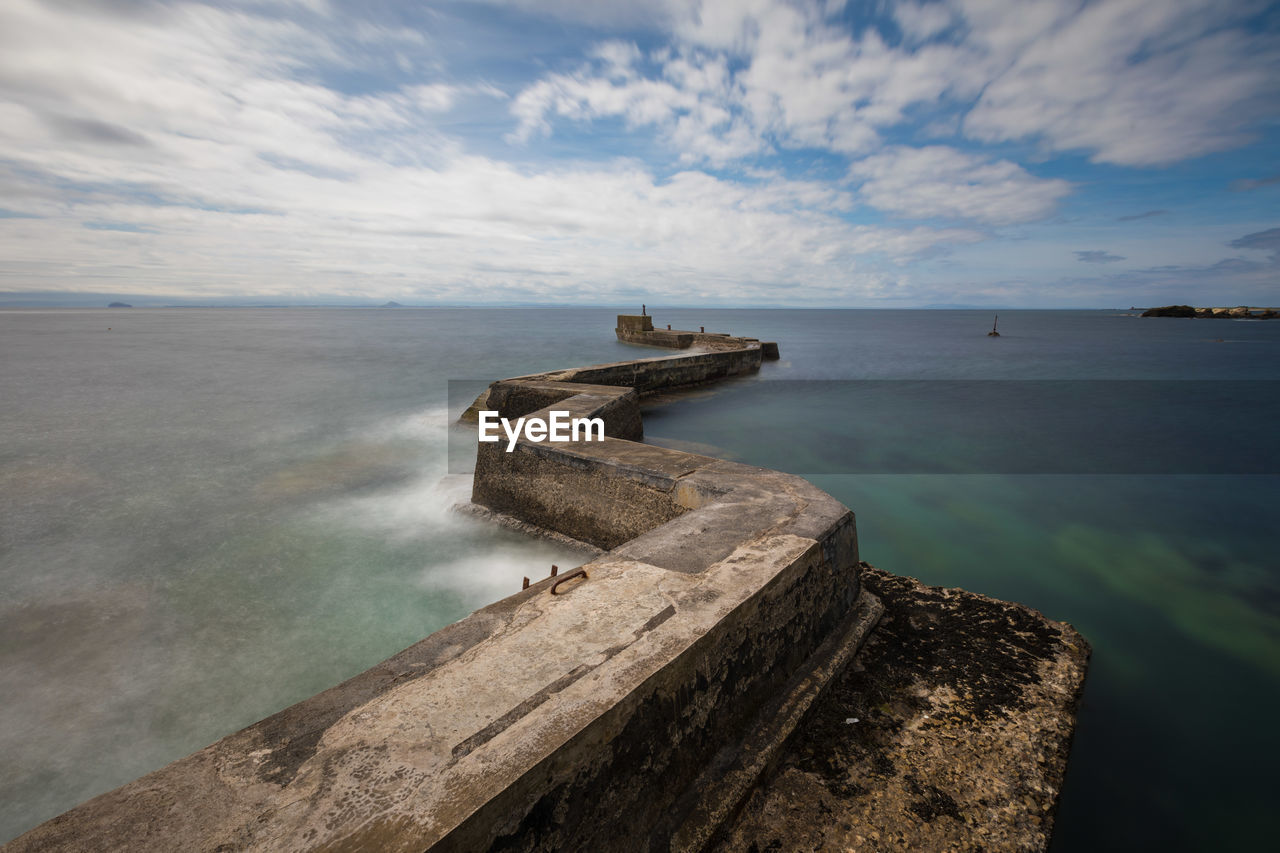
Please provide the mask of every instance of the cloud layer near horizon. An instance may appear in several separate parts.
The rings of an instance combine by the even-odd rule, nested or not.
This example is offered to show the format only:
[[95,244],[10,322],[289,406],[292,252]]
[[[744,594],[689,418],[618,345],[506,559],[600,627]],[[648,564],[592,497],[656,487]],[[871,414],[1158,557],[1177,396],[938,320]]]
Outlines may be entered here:
[[[93,291],[210,298],[259,297],[429,302],[539,301],[845,305],[1004,300],[1068,304],[1106,292],[1105,282],[1081,285],[1070,268],[1080,261],[1126,268],[1128,286],[1157,263],[1160,227],[1170,244],[1159,286],[1168,288],[1170,266],[1200,269],[1231,256],[1245,265],[1221,273],[1242,293],[1267,293],[1269,248],[1237,238],[1275,224],[1250,215],[1208,230],[1137,199],[1104,217],[1134,229],[1100,246],[1094,230],[1082,235],[1063,205],[1078,203],[1087,219],[1100,174],[1155,173],[1219,152],[1254,149],[1280,98],[1277,40],[1265,4],[1146,0],[897,3],[879,18],[840,3],[696,2],[611,10],[584,3],[500,3],[359,12],[328,2],[78,4],[9,0],[0,17],[0,291]],[[484,38],[528,44],[523,61],[487,55]],[[574,39],[553,38],[534,24],[549,15],[573,25]],[[1236,199],[1275,192],[1265,177],[1235,177],[1259,188]],[[1203,277],[1188,272],[1184,287],[1204,287]],[[1013,269],[1031,246],[1043,254]]]

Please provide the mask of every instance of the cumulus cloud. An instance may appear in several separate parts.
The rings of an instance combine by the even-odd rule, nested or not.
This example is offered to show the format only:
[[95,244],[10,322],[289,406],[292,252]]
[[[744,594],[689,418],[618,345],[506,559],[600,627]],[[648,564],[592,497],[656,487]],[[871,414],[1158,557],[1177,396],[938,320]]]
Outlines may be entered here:
[[[964,110],[963,133],[985,143],[1032,139],[1050,151],[1086,151],[1095,162],[1155,167],[1250,142],[1260,119],[1280,107],[1280,52],[1273,40],[1244,27],[1258,3],[1221,4],[1213,0],[949,0],[895,3],[891,11],[902,40],[895,44],[875,25],[855,34],[831,19],[830,4],[776,0],[704,0],[696,3],[664,5],[662,17],[674,36],[669,62],[734,69],[713,88],[692,75],[668,73],[666,67],[622,82],[589,67],[569,78],[555,74],[533,85],[517,103],[522,135],[551,129],[550,119],[622,115],[631,123],[667,126],[677,119],[701,125],[691,155],[717,161],[753,155],[774,145],[856,154],[872,151],[887,130],[913,121],[920,111],[944,107]],[[655,97],[667,103],[666,111],[652,107]]]
[[1038,178],[1016,164],[1006,160],[993,161],[944,146],[932,146],[923,148],[892,147],[854,163],[849,170],[850,178],[861,182],[860,197],[875,208],[916,219],[957,219],[997,225],[1031,221],[1043,218],[1052,213],[1059,199],[1071,192],[1071,185],[1064,180]]
[[1115,263],[1126,259],[1124,256],[1115,255],[1104,250],[1078,250],[1074,252],[1079,262],[1095,264],[1106,264]]
[[947,4],[936,2],[929,3],[919,2],[900,2],[893,7],[893,15],[905,38],[912,42],[920,42],[927,41],[954,26],[957,22],[955,10]]
[[1086,150],[1094,161],[1133,166],[1161,165],[1241,145],[1253,138],[1250,126],[1260,110],[1273,111],[1280,93],[1280,56],[1273,42],[1239,28],[1255,4],[1224,4],[1211,0],[1114,0],[1085,4],[1055,0],[1007,0],[993,3],[976,0],[956,0],[971,29],[968,42],[988,58],[995,73],[965,121],[965,133],[984,142],[1035,138],[1052,150]]
[[[539,70],[492,86],[476,66],[454,77],[433,25],[455,11],[436,7],[396,16],[322,0],[229,0],[225,3],[68,4],[51,0],[10,0],[0,5],[0,272],[6,289],[196,290],[204,294],[379,294],[448,300],[597,301],[641,289],[657,298],[843,304],[915,293],[921,261],[997,236],[990,228],[1044,220],[1078,187],[1027,161],[1028,151],[1080,150],[1096,161],[1146,167],[1236,145],[1276,112],[1273,47],[1241,24],[1254,6],[1182,0],[1012,0],[909,2],[871,9],[866,25],[850,28],[845,3],[798,0],[676,0],[648,5],[484,0],[500,11],[549,16],[592,30],[591,43],[537,59]],[[953,147],[912,145],[944,126]],[[607,133],[543,143],[609,121]],[[972,140],[1000,144],[986,154]]]
[[674,43],[654,56],[654,68],[638,68],[634,51],[627,65],[614,61],[590,63],[572,74],[554,73],[524,89],[511,106],[519,122],[516,139],[552,131],[555,117],[581,121],[619,115],[631,126],[654,125],[689,159],[703,159],[718,164],[775,148],[816,148],[845,153],[867,152],[877,146],[881,130],[902,122],[913,105],[935,101],[948,92],[967,97],[978,93],[982,80],[969,72],[961,51],[949,45],[931,44],[909,51],[893,49],[874,28],[855,39],[829,19],[825,5],[758,0],[742,3],[709,0],[672,12]]
[[[740,182],[692,170],[661,176],[637,161],[520,165],[471,154],[440,125],[467,98],[501,95],[482,85],[429,79],[355,94],[319,83],[325,69],[358,66],[382,27],[353,42],[287,21],[202,6],[166,6],[129,19],[17,0],[0,11],[0,32],[27,34],[0,51],[0,185],[13,212],[0,235],[0,272],[8,289],[67,289],[166,293],[179,289],[207,296],[381,295],[463,302],[481,299],[593,301],[642,290],[671,300],[845,302],[893,290],[915,258],[984,238],[972,229],[856,225],[843,216],[855,205],[852,194],[836,185],[765,172]],[[593,63],[620,85],[630,79],[639,52],[625,42],[598,48]],[[704,88],[721,84],[714,70],[671,65],[673,80],[702,72]],[[672,134],[693,133],[676,122]]]
[[683,59],[673,59],[666,64],[666,80],[641,76],[637,68],[641,56],[634,44],[611,42],[596,46],[594,62],[576,72],[550,75],[520,92],[510,108],[519,123],[511,138],[523,142],[536,133],[550,134],[554,117],[584,122],[603,117],[621,117],[629,127],[657,126],[686,161],[697,159],[720,163],[760,150],[760,141],[744,127],[742,117],[724,105],[728,75],[723,63],[696,64]]

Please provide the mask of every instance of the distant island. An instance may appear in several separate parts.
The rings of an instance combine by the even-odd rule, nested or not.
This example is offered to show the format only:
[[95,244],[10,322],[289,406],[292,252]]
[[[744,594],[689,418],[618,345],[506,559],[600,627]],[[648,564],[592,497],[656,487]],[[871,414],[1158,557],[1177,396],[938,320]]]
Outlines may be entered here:
[[390,301],[379,307],[386,308],[403,308],[404,306],[394,301]]
[[110,302],[107,307],[110,308],[131,308],[134,307],[130,304],[121,302]]
[[1187,305],[1172,305],[1147,309],[1139,316],[1144,317],[1204,318],[1251,319],[1272,319],[1280,317],[1280,309],[1272,308],[1259,308],[1240,306],[1231,308],[1223,307],[1205,307],[1199,308]]

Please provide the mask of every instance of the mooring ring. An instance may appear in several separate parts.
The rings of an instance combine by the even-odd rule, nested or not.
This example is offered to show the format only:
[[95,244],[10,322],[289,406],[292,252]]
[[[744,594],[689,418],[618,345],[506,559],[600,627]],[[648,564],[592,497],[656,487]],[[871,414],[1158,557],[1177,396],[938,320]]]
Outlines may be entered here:
[[589,579],[587,572],[581,568],[570,572],[558,578],[555,583],[551,585],[550,592],[553,595],[558,595],[557,588],[563,583],[580,576],[584,579]]

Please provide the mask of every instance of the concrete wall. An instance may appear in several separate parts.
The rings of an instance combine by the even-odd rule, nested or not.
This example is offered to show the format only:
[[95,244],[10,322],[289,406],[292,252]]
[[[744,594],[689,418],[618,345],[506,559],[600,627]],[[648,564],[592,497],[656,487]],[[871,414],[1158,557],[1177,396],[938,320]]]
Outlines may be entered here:
[[618,339],[627,343],[676,349],[688,349],[695,343],[696,333],[671,330],[657,330],[640,332],[618,328],[617,333]]
[[798,477],[627,441],[640,435],[638,394],[758,370],[762,348],[751,343],[710,353],[574,369],[494,383],[471,409],[494,407],[510,417],[554,409],[605,417],[608,441],[568,443],[479,444],[474,502],[611,550],[582,568],[584,574],[542,581],[451,626],[345,684],[338,686],[46,823],[8,845],[6,851],[143,849],[562,850],[700,849],[751,786],[812,701],[874,623],[877,604],[860,590],[855,518],[847,508]]
[[617,330],[623,330],[633,332],[653,331],[654,327],[652,321],[652,317],[647,315],[618,315],[617,320]]

